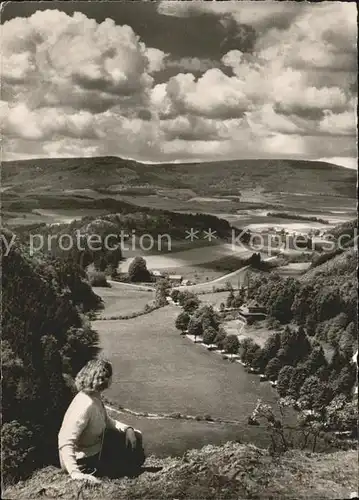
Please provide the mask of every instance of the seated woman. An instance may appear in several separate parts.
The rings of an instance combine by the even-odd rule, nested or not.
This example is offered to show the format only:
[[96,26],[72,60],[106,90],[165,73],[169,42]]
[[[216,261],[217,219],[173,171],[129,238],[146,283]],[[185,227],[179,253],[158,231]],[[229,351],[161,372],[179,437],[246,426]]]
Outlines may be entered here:
[[75,382],[78,393],[74,398],[66,412],[58,437],[59,454],[61,467],[67,471],[73,479],[85,480],[96,483],[101,482],[93,474],[98,476],[117,477],[127,474],[134,474],[139,470],[145,459],[141,432],[113,419],[108,415],[101,397],[101,392],[108,388],[112,381],[112,365],[107,361],[99,359],[88,362],[76,376]]

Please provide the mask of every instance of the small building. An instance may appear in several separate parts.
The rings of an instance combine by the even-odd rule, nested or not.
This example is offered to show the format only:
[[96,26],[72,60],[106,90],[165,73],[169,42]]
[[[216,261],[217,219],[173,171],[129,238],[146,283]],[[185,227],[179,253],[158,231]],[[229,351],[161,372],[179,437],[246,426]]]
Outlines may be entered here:
[[191,284],[190,280],[188,279],[183,279],[181,283],[183,285],[187,286]]
[[266,313],[266,308],[258,303],[257,301],[253,300],[249,302],[247,307],[250,313]]
[[168,278],[172,283],[180,284],[182,281],[183,277],[180,275],[169,275]]
[[153,276],[156,278],[158,278],[163,277],[163,273],[161,271],[155,270],[153,271],[152,272]]
[[238,315],[239,313],[239,319],[243,319],[248,322],[252,322],[256,320],[260,320],[265,318],[266,316],[266,308],[258,303],[257,301],[253,300],[247,304],[240,307],[239,310]]

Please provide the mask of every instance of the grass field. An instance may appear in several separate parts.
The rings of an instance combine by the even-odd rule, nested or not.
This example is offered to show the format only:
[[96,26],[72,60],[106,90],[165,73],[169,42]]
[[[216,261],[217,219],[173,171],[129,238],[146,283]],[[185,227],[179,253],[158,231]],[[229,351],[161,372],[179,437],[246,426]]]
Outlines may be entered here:
[[226,291],[224,292],[219,292],[204,294],[199,296],[200,301],[204,304],[208,304],[213,306],[215,308],[219,309],[221,302],[226,303],[227,298],[230,292]]
[[[269,384],[260,383],[258,377],[249,374],[237,363],[231,363],[182,337],[173,325],[180,310],[172,305],[134,319],[117,321],[107,320],[93,321],[93,327],[100,333],[100,344],[103,350],[103,355],[109,358],[114,366],[114,383],[107,392],[108,398],[126,408],[153,413],[166,413],[179,412],[191,415],[210,415],[214,417],[239,421],[237,428],[229,427],[218,428],[218,424],[146,420],[128,417],[132,421],[145,426],[151,446],[164,449],[174,441],[173,446],[186,447],[182,441],[188,439],[191,446],[199,446],[207,442],[223,442],[236,436],[239,440],[248,433],[247,418],[253,409],[258,398],[271,402],[276,396]],[[260,444],[264,437],[256,428],[252,438]]]
[[265,343],[268,338],[275,331],[268,328],[265,321],[259,321],[252,325],[247,325],[237,320],[231,320],[224,323],[225,331],[226,329],[227,334],[231,334],[238,335],[239,341],[247,337],[252,338],[256,343],[262,347]]
[[223,288],[227,283],[231,284],[233,288],[238,288],[238,284],[240,286],[244,284],[245,280],[246,272],[246,267],[244,267],[235,271],[231,273],[227,273],[223,275],[211,282],[207,282],[201,283],[195,285],[185,286],[187,287],[182,286],[176,287],[181,290],[186,289],[193,292],[198,293],[202,293],[213,292],[214,288]]
[[148,455],[153,454],[160,457],[170,456],[179,456],[184,454],[188,450],[194,448],[200,448],[208,444],[223,444],[229,441],[233,441],[237,440],[244,443],[255,443],[259,446],[267,447],[270,443],[270,438],[266,433],[264,428],[255,426],[255,427],[244,424],[228,424],[192,421],[169,419],[157,420],[133,416],[124,413],[110,412],[112,417],[125,423],[141,430],[143,434],[145,450]]
[[[149,270],[158,269],[162,270],[192,266],[202,264],[207,262],[209,263],[229,255],[233,255],[233,249],[231,244],[222,243],[222,244],[206,246],[201,246],[197,248],[188,248],[181,251],[173,251],[169,253],[164,253],[145,255],[144,256]],[[245,258],[249,257],[253,252],[249,251],[244,248],[239,248],[235,255]],[[127,271],[132,259],[128,258],[120,263],[120,269],[122,273]]]
[[300,263],[290,263],[284,266],[277,267],[274,271],[282,276],[299,276],[308,270],[311,264],[310,262],[304,262]]
[[139,288],[132,287],[112,282],[111,288],[103,287],[97,287],[94,289],[95,293],[101,297],[104,301],[105,309],[99,313],[99,316],[104,319],[133,313],[142,311],[146,305],[153,301],[154,297],[154,292]]

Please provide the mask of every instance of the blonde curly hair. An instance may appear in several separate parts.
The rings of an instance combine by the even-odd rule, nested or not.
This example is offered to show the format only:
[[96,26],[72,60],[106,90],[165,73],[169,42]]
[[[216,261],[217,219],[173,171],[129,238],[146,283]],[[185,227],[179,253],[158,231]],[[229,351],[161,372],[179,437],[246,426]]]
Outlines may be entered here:
[[96,392],[100,392],[108,388],[113,371],[111,363],[109,361],[102,359],[90,360],[81,370],[80,370],[75,379],[75,385],[78,391],[87,392],[85,393]]

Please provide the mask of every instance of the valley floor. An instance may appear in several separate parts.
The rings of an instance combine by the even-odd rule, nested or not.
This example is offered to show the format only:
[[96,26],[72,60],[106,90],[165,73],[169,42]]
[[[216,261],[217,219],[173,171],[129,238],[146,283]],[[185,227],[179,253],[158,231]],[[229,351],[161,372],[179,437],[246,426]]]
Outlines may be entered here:
[[201,417],[208,415],[212,417],[238,421],[237,425],[190,421],[166,420],[158,421],[146,418],[140,418],[124,415],[124,421],[140,428],[144,432],[148,452],[163,456],[169,454],[182,454],[186,449],[203,446],[208,443],[222,444],[230,439],[241,439],[262,446],[269,445],[265,429],[248,426],[247,419],[253,410],[259,397],[269,403],[273,403],[277,396],[269,384],[261,384],[258,377],[247,373],[241,365],[224,360],[217,354],[211,353],[182,336],[175,327],[175,320],[180,311],[178,307],[169,305],[145,315],[126,320],[98,320],[93,322],[93,327],[99,332],[102,354],[112,362],[114,369],[113,383],[105,395],[113,403],[134,410],[152,413],[174,413],[178,412]]

